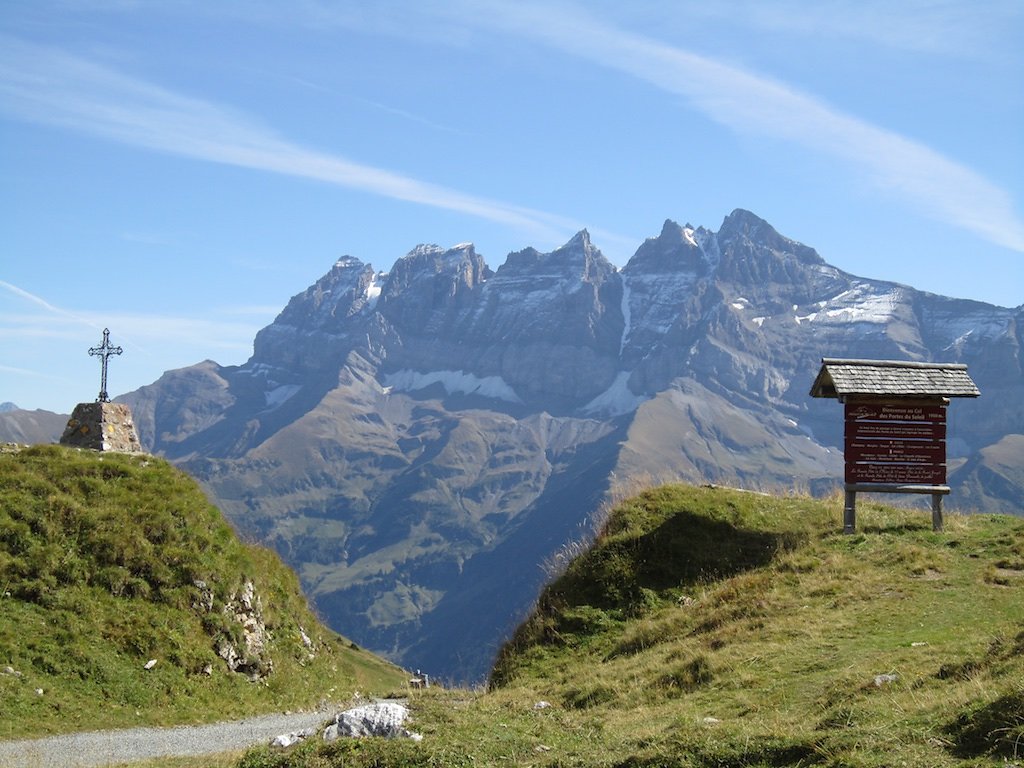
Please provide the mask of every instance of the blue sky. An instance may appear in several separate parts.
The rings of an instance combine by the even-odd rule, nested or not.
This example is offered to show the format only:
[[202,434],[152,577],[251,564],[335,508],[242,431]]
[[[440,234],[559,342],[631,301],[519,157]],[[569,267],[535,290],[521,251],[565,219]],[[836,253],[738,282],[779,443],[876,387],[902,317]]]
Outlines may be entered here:
[[249,357],[254,333],[344,254],[386,269],[419,243],[453,244],[471,240],[494,269],[515,249],[558,247],[583,227],[612,262],[623,265],[646,237],[656,236],[666,218],[716,230],[731,210],[746,207],[843,270],[948,295],[1016,307],[1024,300],[1024,6],[1019,0],[887,0],[672,2],[319,1],[2,0],[0,36],[0,400],[64,413],[99,392],[99,362],[86,354],[107,328],[125,353],[110,363],[111,396],[154,382],[163,371],[210,359],[236,365]]

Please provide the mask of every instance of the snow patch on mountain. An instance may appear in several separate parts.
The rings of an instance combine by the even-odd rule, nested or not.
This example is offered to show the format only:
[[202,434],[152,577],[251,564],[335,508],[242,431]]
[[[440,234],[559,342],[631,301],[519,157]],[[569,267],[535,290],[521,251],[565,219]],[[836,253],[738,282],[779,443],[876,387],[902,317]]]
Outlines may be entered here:
[[628,384],[631,372],[625,371],[620,371],[608,389],[593,399],[582,408],[583,413],[596,415],[617,416],[635,411],[648,397],[641,395],[637,395],[630,390]]
[[879,293],[877,287],[862,283],[856,283],[853,287],[825,300],[815,303],[816,310],[799,315],[800,306],[793,305],[794,320],[798,324],[817,321],[829,324],[844,325],[853,323],[886,324],[891,321],[902,299],[899,288]]
[[630,288],[627,282],[623,280],[623,291],[621,303],[621,311],[624,319],[624,323],[622,335],[620,343],[619,354],[621,355],[629,335],[631,331],[632,317],[630,305],[630,297],[631,293]]
[[367,307],[371,310],[375,308],[378,300],[380,296],[383,284],[383,280],[386,276],[386,273],[375,273],[371,282],[367,285],[364,296],[367,302]]
[[384,376],[383,384],[388,391],[401,392],[411,392],[427,388],[435,384],[441,384],[448,394],[471,394],[514,403],[523,403],[515,392],[500,376],[479,377],[463,371],[442,370],[424,373],[408,369],[404,369]]
[[303,386],[296,384],[279,385],[271,390],[265,392],[265,399],[268,410],[272,410],[280,406],[300,390]]
[[836,307],[824,310],[823,315],[831,321],[842,323],[861,323],[884,324],[891,320],[899,303],[899,295],[896,290],[882,294],[868,295],[862,295],[855,298],[854,302],[846,306]]

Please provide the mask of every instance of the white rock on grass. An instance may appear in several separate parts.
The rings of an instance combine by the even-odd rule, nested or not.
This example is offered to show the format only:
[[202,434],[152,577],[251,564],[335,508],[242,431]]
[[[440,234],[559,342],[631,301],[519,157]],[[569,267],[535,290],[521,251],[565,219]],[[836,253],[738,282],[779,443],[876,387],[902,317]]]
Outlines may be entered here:
[[413,733],[403,727],[409,716],[409,709],[398,702],[377,702],[347,710],[337,715],[335,722],[328,726],[323,735],[324,741],[333,741],[342,737],[363,737],[374,736],[388,738],[410,738],[418,741],[422,739],[422,735]]
[[304,740],[316,732],[315,728],[302,729],[304,730],[294,731],[280,735],[271,741],[271,745],[276,747],[285,748],[289,747],[299,742]]

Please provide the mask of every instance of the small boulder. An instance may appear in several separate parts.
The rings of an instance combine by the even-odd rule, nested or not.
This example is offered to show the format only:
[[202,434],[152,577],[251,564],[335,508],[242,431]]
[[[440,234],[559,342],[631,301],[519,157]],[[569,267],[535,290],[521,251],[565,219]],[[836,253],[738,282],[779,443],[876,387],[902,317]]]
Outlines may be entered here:
[[271,746],[282,748],[288,748],[299,742],[304,740],[315,733],[315,729],[311,728],[291,732],[277,736],[271,742]]
[[403,727],[410,714],[408,708],[398,702],[376,702],[339,713],[332,724],[323,733],[324,741],[333,741],[342,737],[356,737],[410,738],[421,741],[422,736],[409,731]]

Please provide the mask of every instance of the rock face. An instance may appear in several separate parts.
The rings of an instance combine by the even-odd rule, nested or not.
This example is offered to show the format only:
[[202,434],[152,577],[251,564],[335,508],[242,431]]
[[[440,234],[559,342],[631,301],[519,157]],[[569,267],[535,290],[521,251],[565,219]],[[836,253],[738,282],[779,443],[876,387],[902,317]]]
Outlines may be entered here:
[[270,634],[263,617],[262,601],[255,593],[253,582],[248,579],[244,584],[240,594],[231,597],[223,609],[225,616],[237,623],[241,630],[241,643],[235,643],[225,638],[221,639],[217,651],[232,671],[245,674],[253,681],[266,677],[273,671],[273,663],[269,654]]
[[[264,620],[262,598],[257,594],[253,580],[245,580],[239,593],[231,594],[219,610],[225,620],[225,630],[216,639],[215,649],[230,671],[245,675],[253,682],[266,678],[273,672],[274,666],[270,655],[271,635]],[[218,610],[214,592],[203,580],[196,580],[194,585],[198,591],[199,597],[192,607],[203,614],[211,614]],[[302,630],[301,638],[306,651],[312,651],[312,642]]]
[[812,400],[807,394],[823,356],[965,362],[983,397],[950,406],[951,509],[964,502],[976,509],[1021,511],[1020,436],[1024,435],[1023,308],[1010,309],[923,293],[910,287],[846,274],[747,211],[730,213],[717,232],[668,222],[618,271],[583,232],[552,253],[519,250],[492,272],[471,245],[417,247],[385,273],[345,256],[256,336],[253,357],[242,366],[224,367],[210,361],[166,375],[129,396],[143,444],[185,466],[239,529],[277,549],[296,570],[323,615],[358,643],[439,677],[467,681],[483,678],[498,644],[528,609],[545,578],[539,565],[586,532],[596,511],[615,489],[668,480],[720,483],[767,490],[830,491],[842,478],[842,417],[834,402]]
[[138,453],[143,451],[133,422],[130,408],[123,403],[96,402],[77,404],[60,439],[60,443],[67,446],[123,453]]

